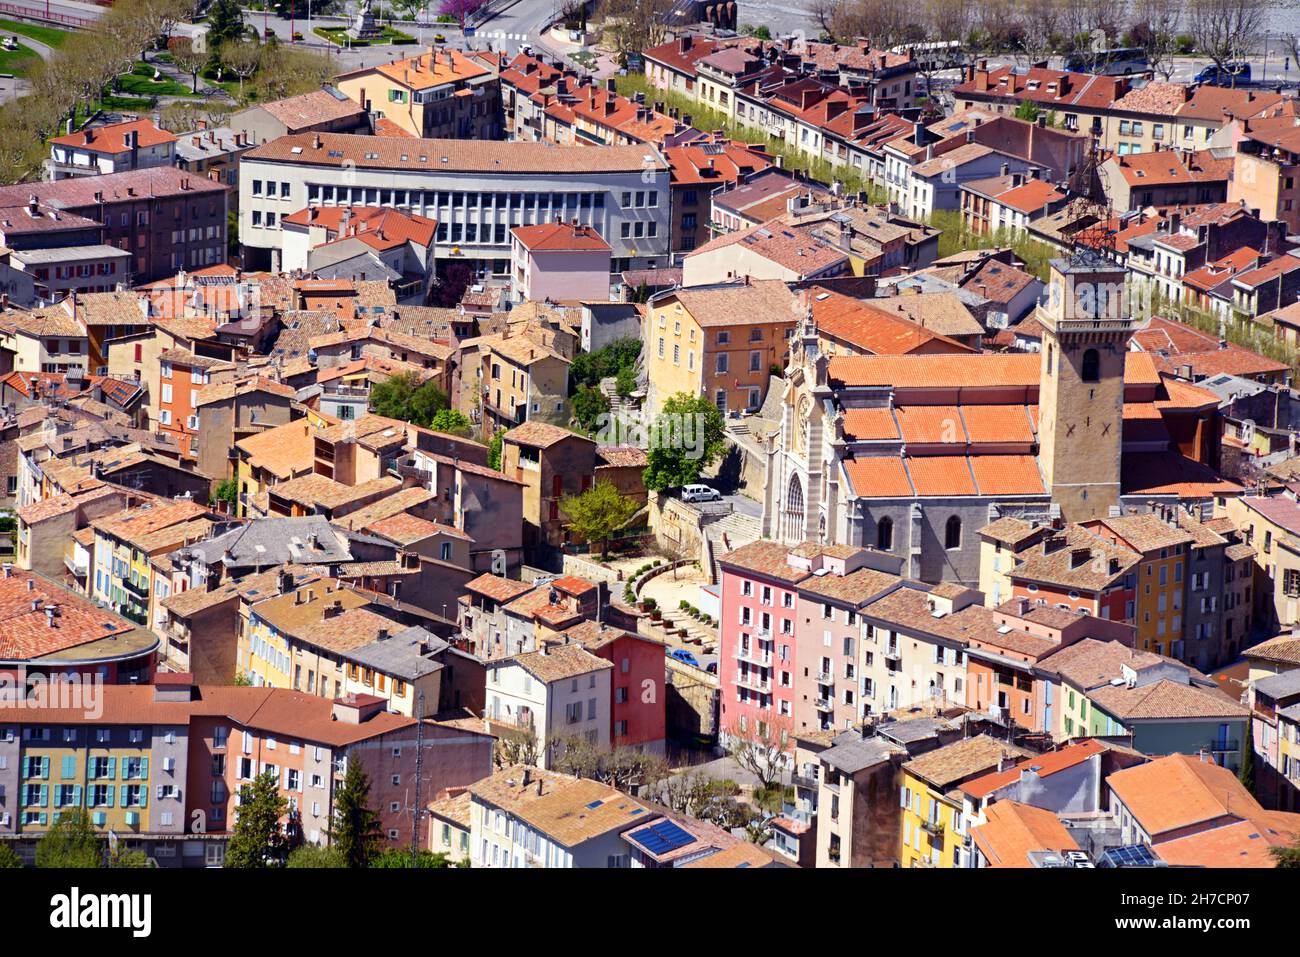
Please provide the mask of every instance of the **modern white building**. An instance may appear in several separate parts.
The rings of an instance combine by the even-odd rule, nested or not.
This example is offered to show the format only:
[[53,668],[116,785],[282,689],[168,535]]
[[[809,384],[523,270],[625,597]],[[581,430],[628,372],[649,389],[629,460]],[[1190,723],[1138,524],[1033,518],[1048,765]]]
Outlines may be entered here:
[[363,206],[389,207],[437,220],[436,255],[440,268],[456,262],[472,267],[478,276],[507,276],[511,265],[511,228],[563,220],[593,227],[611,246],[611,273],[668,264],[670,170],[664,157],[651,146],[567,147],[544,143],[415,139],[327,133],[305,133],[281,137],[243,154],[240,177],[240,234],[249,267],[281,270],[282,218],[306,207]]
[[540,767],[549,768],[560,754],[565,739],[581,739],[601,749],[609,749],[611,737],[611,675],[614,663],[594,655],[577,645],[548,646],[544,642],[538,650],[486,663],[486,717],[492,721],[513,726],[534,734],[537,740],[537,760]]

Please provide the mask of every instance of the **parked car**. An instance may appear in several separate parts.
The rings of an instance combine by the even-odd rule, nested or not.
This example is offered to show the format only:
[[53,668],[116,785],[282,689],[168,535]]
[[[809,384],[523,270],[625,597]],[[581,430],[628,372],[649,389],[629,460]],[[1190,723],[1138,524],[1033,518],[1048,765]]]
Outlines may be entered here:
[[1239,84],[1251,82],[1251,65],[1246,62],[1225,63],[1223,67],[1212,64],[1202,69],[1194,78],[1194,82],[1222,86],[1229,86],[1234,83]]
[[682,487],[681,499],[685,502],[698,502],[721,501],[721,493],[709,486],[701,484],[689,484]]
[[705,669],[708,673],[716,675],[718,672],[718,663],[715,661],[708,663]]
[[688,650],[679,648],[675,648],[667,652],[668,657],[680,662],[696,668],[700,668],[699,660]]

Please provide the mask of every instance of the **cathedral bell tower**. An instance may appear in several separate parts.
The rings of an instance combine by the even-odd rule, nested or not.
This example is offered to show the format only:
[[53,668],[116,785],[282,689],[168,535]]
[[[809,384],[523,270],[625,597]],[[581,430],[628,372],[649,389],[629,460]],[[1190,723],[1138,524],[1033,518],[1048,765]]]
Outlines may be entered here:
[[1079,522],[1108,516],[1120,497],[1125,357],[1135,327],[1127,312],[1124,269],[1090,250],[1051,262],[1048,302],[1038,308],[1037,316],[1043,327],[1039,400],[1039,460],[1049,493],[1067,521]]

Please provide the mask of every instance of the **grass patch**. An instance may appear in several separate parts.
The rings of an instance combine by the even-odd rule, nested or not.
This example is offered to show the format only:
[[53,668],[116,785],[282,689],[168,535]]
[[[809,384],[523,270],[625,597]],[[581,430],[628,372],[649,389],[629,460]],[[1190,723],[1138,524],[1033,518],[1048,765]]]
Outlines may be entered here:
[[0,50],[0,73],[12,74],[17,77],[24,77],[41,62],[41,57],[35,51],[24,45],[20,44],[16,50]]
[[373,39],[363,40],[348,38],[347,28],[339,28],[317,27],[313,28],[313,33],[325,40],[342,48],[350,46],[354,48],[388,44],[401,45],[416,44],[416,37],[388,26],[384,26],[380,30],[379,36]]
[[118,95],[143,96],[194,96],[191,83],[182,84],[164,73],[158,81],[153,80],[155,66],[139,61],[130,73],[120,75],[116,80]]
[[0,19],[0,32],[8,32],[20,35],[56,49],[62,46],[70,35],[69,31],[4,19]]
[[965,225],[960,212],[955,210],[939,210],[929,216],[929,225],[941,229],[938,254],[940,259],[966,250],[1011,247],[1017,257],[1025,262],[1025,269],[1043,281],[1048,279],[1050,260],[1064,255],[1058,249],[1017,232],[1000,231],[990,234],[976,234],[969,231]]

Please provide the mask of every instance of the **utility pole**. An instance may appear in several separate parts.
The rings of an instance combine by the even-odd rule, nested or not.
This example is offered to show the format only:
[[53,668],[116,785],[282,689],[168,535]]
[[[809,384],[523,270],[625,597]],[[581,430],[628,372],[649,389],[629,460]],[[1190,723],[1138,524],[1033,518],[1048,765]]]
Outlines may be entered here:
[[419,823],[422,811],[421,802],[422,782],[423,748],[424,692],[420,690],[417,700],[417,722],[414,803],[412,810],[411,863],[412,868],[418,867],[419,835]]

